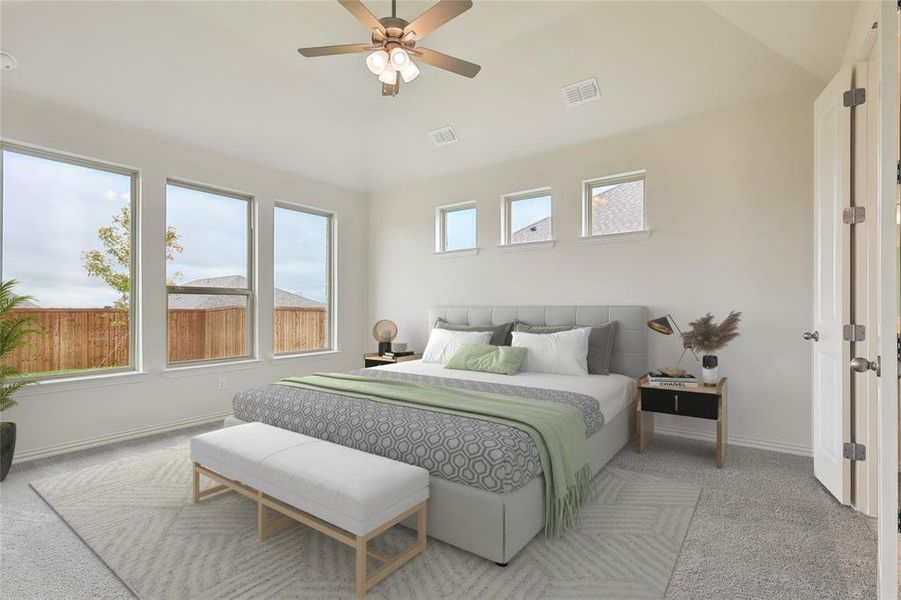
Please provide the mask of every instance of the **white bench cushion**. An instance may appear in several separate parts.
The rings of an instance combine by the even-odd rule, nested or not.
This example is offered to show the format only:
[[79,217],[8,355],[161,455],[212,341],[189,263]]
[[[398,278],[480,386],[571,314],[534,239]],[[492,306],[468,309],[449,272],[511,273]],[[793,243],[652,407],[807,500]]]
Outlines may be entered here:
[[428,498],[429,472],[422,468],[261,423],[248,423],[195,436],[191,441],[191,459],[231,479],[238,480],[275,498],[357,535],[364,535],[403,512]]

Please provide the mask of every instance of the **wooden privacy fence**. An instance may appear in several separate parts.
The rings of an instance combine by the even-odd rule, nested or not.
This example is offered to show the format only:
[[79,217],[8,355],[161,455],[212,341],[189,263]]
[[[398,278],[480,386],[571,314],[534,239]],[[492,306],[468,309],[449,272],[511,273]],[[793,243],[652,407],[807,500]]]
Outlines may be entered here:
[[[117,309],[72,308],[31,308],[14,311],[13,316],[32,316],[43,333],[28,338],[27,344],[10,355],[4,362],[25,374],[87,369],[110,368],[129,365],[129,317],[127,311]],[[206,309],[173,309],[168,311],[168,361],[175,362],[242,356],[248,354],[246,338],[246,309],[238,306]],[[285,352],[324,348],[327,342],[327,321],[325,308],[276,307],[274,317],[274,352]]]

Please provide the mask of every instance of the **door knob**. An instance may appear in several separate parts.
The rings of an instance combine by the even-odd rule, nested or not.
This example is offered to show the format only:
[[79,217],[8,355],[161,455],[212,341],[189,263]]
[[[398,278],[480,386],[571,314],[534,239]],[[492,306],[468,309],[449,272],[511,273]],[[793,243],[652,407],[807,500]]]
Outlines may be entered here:
[[805,332],[802,336],[804,340],[817,342],[819,339],[819,335],[818,331],[813,331],[815,332]]
[[850,368],[854,371],[860,373],[865,373],[869,371],[873,371],[876,372],[877,376],[881,376],[881,357],[877,357],[876,361],[870,361],[863,357],[855,357],[850,362]]

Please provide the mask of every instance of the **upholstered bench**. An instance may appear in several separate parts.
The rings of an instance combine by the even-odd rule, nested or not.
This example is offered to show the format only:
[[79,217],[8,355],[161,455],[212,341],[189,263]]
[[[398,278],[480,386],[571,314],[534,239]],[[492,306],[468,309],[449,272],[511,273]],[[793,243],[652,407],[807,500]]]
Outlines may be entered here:
[[[421,468],[261,423],[248,423],[195,436],[190,442],[193,465],[193,502],[224,491],[235,491],[256,501],[258,505],[258,535],[260,541],[297,521],[354,548],[356,552],[356,592],[360,599],[373,586],[426,548],[426,508],[429,491],[429,472]],[[388,555],[368,546],[368,542],[413,514],[417,516],[417,541],[405,550],[395,555]],[[368,576],[366,568],[367,554],[384,563]],[[213,480],[219,484],[205,490],[200,488],[201,475]],[[266,509],[273,509],[283,515],[278,521],[267,522]]]

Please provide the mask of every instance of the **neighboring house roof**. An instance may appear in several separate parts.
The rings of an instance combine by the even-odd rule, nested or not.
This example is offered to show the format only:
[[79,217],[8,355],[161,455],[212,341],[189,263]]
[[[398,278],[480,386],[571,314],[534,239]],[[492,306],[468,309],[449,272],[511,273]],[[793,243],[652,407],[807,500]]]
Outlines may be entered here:
[[602,233],[614,233],[628,231],[644,230],[643,182],[635,181],[619,184],[593,196],[592,201],[592,218],[593,232]]
[[552,239],[552,218],[549,216],[542,219],[517,230],[512,233],[512,243],[516,243],[540,241],[544,241]]
[[[169,297],[169,309],[209,309],[239,306],[244,306],[243,297],[220,295],[174,294]],[[198,279],[180,285],[184,287],[242,288],[246,288],[246,277],[235,275],[221,277]],[[315,301],[300,295],[276,288],[275,293],[275,305],[279,307],[300,308],[324,308],[324,304]]]
[[41,308],[38,304],[34,302],[29,300],[24,300],[19,306],[20,309],[30,309]]
[[[594,233],[614,233],[628,231],[644,230],[643,182],[636,181],[618,184],[592,197],[592,221]],[[512,232],[512,243],[543,241],[552,239],[552,218],[549,216]]]

